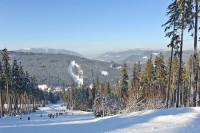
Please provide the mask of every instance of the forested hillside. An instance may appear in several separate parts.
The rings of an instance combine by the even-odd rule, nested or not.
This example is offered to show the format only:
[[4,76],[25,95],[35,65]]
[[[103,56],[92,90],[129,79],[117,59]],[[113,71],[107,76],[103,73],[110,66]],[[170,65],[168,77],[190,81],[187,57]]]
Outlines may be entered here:
[[[78,109],[83,110],[91,109],[92,108],[96,116],[115,114],[120,112],[135,111],[147,109],[161,108],[165,108],[166,106],[172,107],[174,106],[177,100],[176,94],[178,89],[176,89],[178,80],[178,55],[174,56],[172,60],[172,67],[171,76],[169,70],[170,66],[170,57],[165,63],[163,54],[159,53],[154,60],[151,55],[147,60],[142,69],[142,65],[140,62],[136,62],[131,68],[131,72],[128,72],[128,67],[125,63],[121,66],[119,79],[113,87],[109,82],[100,82],[98,78],[93,81],[92,88],[84,87],[81,89],[74,87],[68,90],[64,93],[63,98],[68,108]],[[182,84],[180,88],[180,96],[178,101],[180,106],[194,106],[191,104],[190,91],[192,76],[192,57],[191,55],[187,62],[182,61],[181,72],[182,73],[181,80]],[[170,75],[171,77],[170,84],[170,89],[168,93],[168,80]],[[196,104],[196,96],[192,99]],[[166,101],[168,101],[167,105],[166,105]]]
[[[111,84],[114,84],[117,80],[119,76],[119,72],[118,65],[114,63],[110,63],[93,60],[88,59],[76,56],[69,55],[63,54],[45,54],[29,53],[25,53],[11,52],[10,57],[11,55],[11,59],[15,59],[23,64],[24,69],[37,76],[38,82],[40,84],[48,84],[46,85],[57,87],[55,86],[66,87],[71,86],[75,83],[73,79],[67,69],[71,61],[74,61],[80,65],[81,69],[83,69],[83,74],[84,84],[89,85],[87,84],[91,84],[94,79],[98,76],[100,80],[100,81],[104,81],[109,80]],[[102,74],[103,70],[109,73],[106,75]],[[74,69],[74,74],[76,71],[76,69]]]

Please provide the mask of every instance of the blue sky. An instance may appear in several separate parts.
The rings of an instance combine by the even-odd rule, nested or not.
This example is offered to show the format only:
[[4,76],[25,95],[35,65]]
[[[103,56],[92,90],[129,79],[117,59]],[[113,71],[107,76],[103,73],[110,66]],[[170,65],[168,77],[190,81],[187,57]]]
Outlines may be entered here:
[[[171,0],[126,0],[0,0],[0,49],[5,48],[12,50],[23,48],[36,48],[40,47],[51,48],[61,48],[76,51],[86,55],[102,53],[108,51],[117,51],[139,47],[146,48],[166,48],[168,41],[164,36],[164,29],[160,26],[168,19],[165,15],[167,7]],[[185,47],[185,48],[189,47],[189,42]]]

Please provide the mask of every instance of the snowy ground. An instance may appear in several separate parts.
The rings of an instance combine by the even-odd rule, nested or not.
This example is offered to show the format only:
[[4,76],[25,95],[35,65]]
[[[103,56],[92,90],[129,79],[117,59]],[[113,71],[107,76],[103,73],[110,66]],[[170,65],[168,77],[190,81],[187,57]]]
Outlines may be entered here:
[[[65,108],[60,106],[60,104],[55,105],[50,105],[46,107],[42,108],[38,111],[29,115],[31,118],[30,122],[27,120],[28,116],[24,116],[21,120],[19,116],[14,117],[10,118],[0,118],[0,133],[97,133],[101,132],[124,133],[200,133],[200,108],[184,108],[174,109],[176,108],[169,109],[153,110],[143,111],[113,116],[101,118],[94,118],[93,114],[91,113],[79,111],[66,111],[68,112],[67,116],[60,116],[51,119],[47,117],[47,114],[56,112],[56,110],[65,110]],[[39,116],[42,114],[42,117]]]

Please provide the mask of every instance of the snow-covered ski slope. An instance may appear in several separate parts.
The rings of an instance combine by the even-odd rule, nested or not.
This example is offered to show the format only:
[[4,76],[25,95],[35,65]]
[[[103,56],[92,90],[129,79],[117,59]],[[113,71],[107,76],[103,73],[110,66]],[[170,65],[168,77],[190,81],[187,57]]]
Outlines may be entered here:
[[[67,116],[60,116],[51,119],[46,116],[50,113],[53,113],[57,111],[61,111],[65,110],[65,107],[61,107],[60,104],[55,105],[50,105],[46,107],[40,108],[40,110],[35,113],[29,115],[31,119],[30,121],[27,120],[28,116],[24,116],[21,120],[19,116],[10,118],[6,117],[7,118],[0,118],[0,133],[101,133],[105,132],[120,133],[200,133],[200,108],[181,108],[177,109],[173,108],[169,109],[151,110],[118,115],[101,118],[95,118],[92,113],[85,112],[81,111],[71,111],[67,110]],[[42,114],[42,117],[39,116]]]
[[[68,67],[68,71],[74,80],[78,85],[80,88],[83,84],[83,71],[80,66],[80,65],[75,62],[76,61],[71,61],[71,62]],[[78,75],[74,74],[73,69],[74,67],[78,68]]]

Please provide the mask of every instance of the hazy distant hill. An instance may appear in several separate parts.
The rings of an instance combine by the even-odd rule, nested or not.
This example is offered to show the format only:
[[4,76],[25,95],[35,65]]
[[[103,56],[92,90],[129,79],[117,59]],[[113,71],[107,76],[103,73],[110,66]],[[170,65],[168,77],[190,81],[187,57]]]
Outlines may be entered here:
[[[100,80],[101,81],[108,80],[113,84],[114,84],[119,76],[119,69],[118,69],[116,64],[115,64],[93,60],[88,59],[76,56],[63,54],[45,54],[31,53],[15,52],[11,52],[10,56],[13,60],[15,58],[19,61],[17,62],[22,62],[23,65],[25,70],[28,70],[31,74],[35,74],[38,79],[39,84],[47,84],[53,86],[63,86],[63,85],[67,86],[71,85],[75,83],[73,79],[67,69],[71,61],[75,61],[76,63],[80,65],[81,69],[83,70],[83,74],[84,84],[88,84],[92,83],[92,80],[99,76]],[[109,74],[108,75],[104,75],[105,71]],[[76,73],[76,69],[75,68],[74,73]]]
[[166,51],[164,50],[155,50],[147,49],[137,48],[135,49],[128,50],[124,51],[114,52],[109,52],[102,54],[96,58],[94,59],[105,61],[109,61],[107,62],[114,61],[120,63],[124,61],[125,59],[126,61],[126,58],[135,55],[133,56],[142,57],[143,59],[142,55],[147,52],[153,54],[153,53],[157,53],[158,52],[159,54],[159,51]]
[[[161,52],[162,52],[165,58],[165,60],[170,57],[170,51],[168,50],[164,50],[160,49],[156,50],[150,49],[146,49],[136,48],[138,49],[126,50],[128,51],[113,52],[109,52],[102,54],[95,59],[97,60],[106,61],[108,62],[113,61],[118,63],[121,64],[125,62],[130,64],[134,64],[134,63],[139,61],[143,63],[145,63],[148,57],[149,58],[152,54],[153,58]],[[186,63],[187,62],[189,57],[192,53],[192,50],[187,50],[183,51],[183,59]]]
[[78,56],[82,57],[82,55],[76,52],[68,50],[63,49],[59,49],[45,48],[25,48],[23,49],[15,50],[15,52],[19,52],[30,53],[36,53],[51,54],[64,54]]

